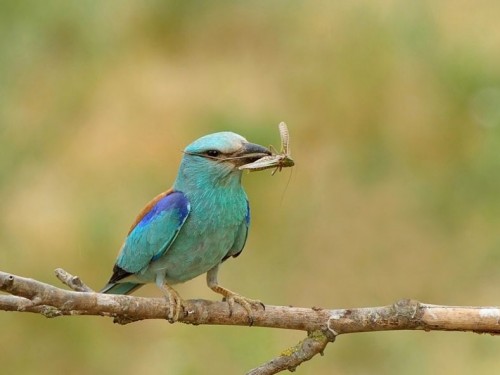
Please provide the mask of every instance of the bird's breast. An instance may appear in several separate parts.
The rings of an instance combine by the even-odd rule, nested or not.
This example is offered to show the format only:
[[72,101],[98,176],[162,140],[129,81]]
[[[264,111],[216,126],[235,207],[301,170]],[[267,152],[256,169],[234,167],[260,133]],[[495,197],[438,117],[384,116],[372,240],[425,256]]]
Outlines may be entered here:
[[174,242],[162,257],[151,264],[148,273],[165,272],[165,278],[168,283],[173,284],[186,281],[206,272],[221,262],[233,246],[240,227],[247,218],[247,204],[245,195],[235,195],[231,197],[218,197],[197,202],[191,200],[191,211],[187,219]]

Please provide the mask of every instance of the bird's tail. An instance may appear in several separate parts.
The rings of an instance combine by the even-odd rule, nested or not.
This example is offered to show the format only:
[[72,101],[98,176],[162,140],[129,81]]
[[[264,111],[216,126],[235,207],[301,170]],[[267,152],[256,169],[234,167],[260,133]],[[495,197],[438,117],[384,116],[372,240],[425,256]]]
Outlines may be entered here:
[[124,295],[132,293],[134,291],[144,285],[143,284],[130,282],[124,282],[122,283],[108,283],[101,291],[100,289],[100,293],[111,294]]

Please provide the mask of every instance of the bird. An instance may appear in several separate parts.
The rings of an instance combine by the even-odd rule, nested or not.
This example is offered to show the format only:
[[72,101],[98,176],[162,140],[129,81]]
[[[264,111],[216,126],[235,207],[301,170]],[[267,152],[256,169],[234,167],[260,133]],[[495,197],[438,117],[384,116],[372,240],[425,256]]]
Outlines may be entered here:
[[253,309],[259,305],[264,306],[260,301],[249,299],[221,286],[218,281],[219,266],[229,258],[236,257],[242,252],[247,238],[250,222],[250,208],[247,195],[241,183],[243,173],[238,167],[272,154],[268,148],[247,141],[244,137],[233,132],[226,131],[206,135],[196,140],[185,148],[173,187],[154,197],[140,212],[130,228],[117,257],[110,280],[100,292],[110,294],[129,294],[148,283],[155,283],[164,295],[169,306],[167,319],[172,322],[177,321],[183,308],[183,300],[172,286],[192,279],[205,273],[208,287],[228,301],[230,316],[236,302],[246,310],[251,325],[253,321]]

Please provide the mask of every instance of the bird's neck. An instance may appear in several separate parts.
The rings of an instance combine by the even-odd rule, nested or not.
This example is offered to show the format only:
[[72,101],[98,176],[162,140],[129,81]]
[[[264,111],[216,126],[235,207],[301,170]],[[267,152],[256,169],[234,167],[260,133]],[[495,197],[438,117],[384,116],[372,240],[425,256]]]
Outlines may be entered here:
[[241,183],[242,172],[234,169],[229,166],[225,166],[220,164],[215,166],[207,163],[203,163],[203,159],[198,161],[190,159],[189,161],[183,160],[180,167],[174,186],[174,190],[181,191],[190,196],[194,195],[215,194],[245,195]]
[[185,194],[189,201],[191,206],[191,212],[204,213],[201,215],[190,215],[197,221],[198,229],[214,227],[223,227],[229,224],[233,225],[236,222],[241,222],[247,214],[247,196],[241,184],[241,172],[227,169],[225,173],[220,169],[200,169],[193,167],[192,163],[186,167],[181,165],[176,181],[174,185],[174,190],[181,191]]

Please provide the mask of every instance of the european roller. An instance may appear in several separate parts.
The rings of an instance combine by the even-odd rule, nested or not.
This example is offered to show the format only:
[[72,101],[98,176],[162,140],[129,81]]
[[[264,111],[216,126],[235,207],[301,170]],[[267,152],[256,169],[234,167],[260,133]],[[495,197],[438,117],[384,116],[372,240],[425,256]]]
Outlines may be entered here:
[[230,132],[220,132],[201,137],[186,148],[173,187],[157,196],[147,204],[134,221],[122,246],[113,269],[113,273],[108,283],[100,292],[114,294],[129,294],[146,283],[155,283],[163,292],[169,304],[169,321],[177,321],[182,308],[182,299],[172,286],[206,273],[208,287],[225,297],[232,313],[235,302],[243,306],[252,322],[252,308],[261,302],[246,298],[219,285],[217,277],[220,264],[229,258],[238,256],[244,248],[250,223],[250,210],[247,196],[241,184],[242,172],[238,167],[272,154],[267,148],[249,142],[240,135]]

